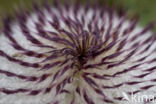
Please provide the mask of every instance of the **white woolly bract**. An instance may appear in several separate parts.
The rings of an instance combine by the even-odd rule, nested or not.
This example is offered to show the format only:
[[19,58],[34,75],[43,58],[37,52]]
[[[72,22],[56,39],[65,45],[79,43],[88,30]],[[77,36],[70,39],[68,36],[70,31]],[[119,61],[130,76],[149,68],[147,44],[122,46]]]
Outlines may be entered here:
[[[4,22],[4,26],[3,31],[0,36],[0,104],[133,104],[146,104],[144,103],[150,99],[138,100],[142,95],[151,95],[156,97],[155,93],[156,77],[156,39],[155,34],[151,32],[152,24],[151,24],[144,28],[137,25],[137,19],[126,20],[126,14],[119,15],[118,13],[111,9],[105,7],[93,6],[81,6],[76,4],[69,6],[59,5],[51,7],[48,5],[41,9],[35,5],[34,8],[35,8],[34,12],[30,13],[23,11],[23,13],[17,13],[17,20],[13,22],[8,17]],[[137,95],[136,100],[132,99],[132,93]]]

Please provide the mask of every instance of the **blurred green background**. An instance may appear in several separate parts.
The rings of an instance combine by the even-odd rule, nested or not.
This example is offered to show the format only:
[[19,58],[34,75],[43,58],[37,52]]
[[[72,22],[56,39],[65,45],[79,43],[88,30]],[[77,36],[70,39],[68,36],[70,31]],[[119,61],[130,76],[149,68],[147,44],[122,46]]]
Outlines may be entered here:
[[[156,21],[156,0],[100,0],[100,2],[101,2],[105,1],[108,5],[113,6],[114,6],[114,5],[119,7],[120,6],[124,7],[124,8],[129,11],[128,12],[130,15],[137,14],[140,16],[140,23],[141,25],[145,25],[150,22],[152,21]],[[9,14],[13,14],[13,11],[14,9],[19,7],[20,6],[24,6],[26,5],[29,9],[31,6],[31,4],[32,0],[0,0],[0,18],[1,18],[5,15],[9,13]]]

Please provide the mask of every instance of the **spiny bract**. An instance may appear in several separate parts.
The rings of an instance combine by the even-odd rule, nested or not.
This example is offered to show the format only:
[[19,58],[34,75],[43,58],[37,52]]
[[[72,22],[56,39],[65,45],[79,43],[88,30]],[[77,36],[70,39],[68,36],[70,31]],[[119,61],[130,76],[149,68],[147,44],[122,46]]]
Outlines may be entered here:
[[4,21],[4,27],[1,32],[0,39],[0,104],[127,104],[131,103],[135,104],[144,104],[150,100],[144,99],[137,103],[138,99],[131,99],[131,94],[150,95],[156,96],[156,54],[156,36],[151,30],[154,24],[150,24],[143,29],[137,26],[138,19],[134,18],[130,20],[126,20],[126,13],[122,12],[119,13],[105,6],[93,5],[90,4],[86,5],[80,5],[79,3],[71,4],[68,3],[62,4],[55,2],[53,6],[48,5],[48,3],[44,3],[44,8],[41,8],[34,3],[34,12],[30,13],[25,10],[16,13],[16,21],[12,21],[10,17],[6,18]]

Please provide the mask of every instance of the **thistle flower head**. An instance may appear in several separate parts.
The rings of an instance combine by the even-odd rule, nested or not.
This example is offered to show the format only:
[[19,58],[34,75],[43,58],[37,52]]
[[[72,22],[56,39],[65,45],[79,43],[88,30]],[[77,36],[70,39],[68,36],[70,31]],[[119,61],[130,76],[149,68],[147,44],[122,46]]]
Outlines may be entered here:
[[17,12],[16,20],[13,22],[10,17],[6,18],[4,21],[4,27],[1,33],[0,40],[0,99],[0,103],[7,104],[86,104],[129,104],[123,98],[122,92],[129,96],[132,92],[136,94],[138,93],[145,94],[155,94],[156,76],[155,78],[156,62],[156,39],[155,35],[151,30],[154,24],[150,24],[144,28],[137,26],[138,18],[128,19],[126,17],[126,13],[120,13],[112,9],[105,6],[93,5],[90,4],[86,5],[79,5],[79,3],[71,4],[66,3],[62,5],[57,2],[51,7],[47,2],[44,4],[44,8],[40,8],[35,2],[34,7],[34,12],[30,13],[25,10],[21,12]]

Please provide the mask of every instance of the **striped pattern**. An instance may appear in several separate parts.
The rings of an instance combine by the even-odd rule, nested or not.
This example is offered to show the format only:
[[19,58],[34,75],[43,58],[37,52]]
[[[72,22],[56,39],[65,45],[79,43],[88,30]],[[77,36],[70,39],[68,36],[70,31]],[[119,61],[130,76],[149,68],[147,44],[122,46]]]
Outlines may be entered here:
[[[126,13],[119,13],[105,6],[100,7],[98,4],[94,5],[89,4],[87,5],[80,5],[77,3],[70,5],[69,4],[61,5],[56,2],[51,7],[47,2],[43,2],[44,8],[41,9],[35,2],[34,7],[34,12],[30,13],[25,10],[16,13],[17,20],[14,23],[9,16],[4,21],[4,27],[0,37],[0,104],[130,104],[123,99],[122,91],[129,96],[132,92],[135,94],[147,94],[155,96],[156,82],[155,72],[156,68],[156,38],[155,34],[151,32],[153,25],[152,23],[148,25],[143,29],[137,26],[138,18],[133,18],[130,20],[126,20]],[[141,104],[147,104],[147,102],[141,102]]]

